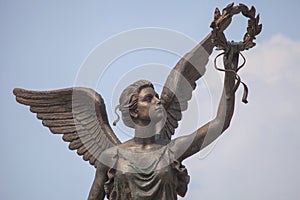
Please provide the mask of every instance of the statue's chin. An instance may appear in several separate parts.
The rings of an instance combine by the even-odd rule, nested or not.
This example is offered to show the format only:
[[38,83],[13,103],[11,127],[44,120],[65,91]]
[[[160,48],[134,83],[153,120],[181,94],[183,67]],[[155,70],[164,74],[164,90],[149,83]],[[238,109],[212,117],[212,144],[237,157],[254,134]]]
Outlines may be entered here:
[[150,110],[149,115],[152,124],[156,124],[164,119],[165,113],[166,112],[162,109],[158,109],[160,110]]
[[156,134],[160,133],[160,132],[162,128],[164,123],[163,116],[159,117],[158,116],[154,118],[153,118],[150,120],[146,120],[141,123],[142,122],[135,124],[135,129],[138,129],[143,132],[143,135],[141,137],[145,138],[154,136]]

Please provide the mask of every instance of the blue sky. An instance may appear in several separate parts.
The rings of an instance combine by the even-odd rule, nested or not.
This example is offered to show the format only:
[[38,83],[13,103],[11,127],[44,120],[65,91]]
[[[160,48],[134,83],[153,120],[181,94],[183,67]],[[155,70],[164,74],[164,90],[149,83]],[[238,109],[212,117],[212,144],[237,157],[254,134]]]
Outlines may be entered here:
[[[222,8],[232,1],[153,1],[149,2],[133,1],[82,1],[76,0],[62,1],[0,1],[0,57],[1,125],[2,129],[0,144],[1,157],[0,184],[0,199],[7,200],[28,199],[86,199],[96,170],[69,149],[58,135],[51,134],[26,107],[16,103],[11,91],[16,87],[31,89],[48,90],[73,86],[77,80],[83,65],[93,50],[107,39],[126,31],[138,28],[155,27],[175,31],[196,41],[203,39],[210,31],[209,27],[215,7]],[[210,150],[208,156],[204,153],[197,154],[185,162],[191,176],[191,181],[186,199],[216,200],[221,199],[299,199],[300,165],[299,148],[300,144],[299,127],[299,101],[300,71],[298,67],[300,60],[300,30],[298,25],[300,2],[295,0],[281,1],[242,1],[248,5],[255,5],[261,16],[263,30],[257,39],[257,47],[246,53],[247,63],[241,74],[243,79],[249,85],[249,104],[245,105],[240,102],[241,88],[238,92],[235,113],[231,126]],[[112,91],[115,87],[115,80],[141,65],[153,63],[171,67],[175,65],[179,58],[176,54],[155,50],[143,50],[126,54],[115,60],[94,88],[103,95],[109,108],[113,107]],[[194,103],[201,112],[198,116],[200,124],[210,120],[214,108],[209,89],[201,79],[195,95]],[[227,34],[236,39],[244,34],[246,23],[243,17],[237,17]],[[188,123],[191,115],[187,112],[182,123],[182,135],[197,127]],[[116,118],[109,109],[110,121]],[[116,46],[107,50],[115,51]],[[122,140],[127,137],[121,135]]]

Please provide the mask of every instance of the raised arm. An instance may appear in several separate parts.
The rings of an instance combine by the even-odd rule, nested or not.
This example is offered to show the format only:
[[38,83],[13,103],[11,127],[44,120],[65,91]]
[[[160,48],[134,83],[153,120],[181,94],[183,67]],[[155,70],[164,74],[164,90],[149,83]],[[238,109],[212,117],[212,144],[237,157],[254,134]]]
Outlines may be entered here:
[[[235,83],[235,76],[233,72],[225,72],[223,93],[222,94],[217,113],[216,117],[212,120],[197,130],[193,133],[187,136],[180,137],[174,140],[174,145],[175,151],[179,160],[181,161],[190,156],[198,152],[203,148],[210,144],[217,138],[229,127],[233,114],[234,110],[235,96],[233,90]],[[236,70],[238,59],[238,54],[233,54],[233,58],[228,58],[229,53],[224,56],[224,64],[226,69],[231,69]]]
[[97,168],[94,181],[91,188],[89,195],[88,200],[102,200],[105,198],[104,183],[108,180],[107,173],[108,167],[100,163],[99,164],[97,167]]

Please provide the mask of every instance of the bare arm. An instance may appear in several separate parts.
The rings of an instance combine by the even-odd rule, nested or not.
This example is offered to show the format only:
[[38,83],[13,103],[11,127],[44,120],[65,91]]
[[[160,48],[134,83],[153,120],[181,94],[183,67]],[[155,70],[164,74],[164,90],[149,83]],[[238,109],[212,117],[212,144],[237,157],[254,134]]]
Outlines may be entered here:
[[[234,73],[230,72],[225,72],[223,93],[222,94],[217,113],[216,117],[212,120],[200,128],[190,135],[178,138],[174,142],[175,151],[180,161],[181,161],[194,154],[198,152],[205,147],[211,143],[225,131],[229,126],[233,115],[235,98],[234,93],[232,92],[235,82],[235,78]],[[225,55],[224,60],[225,68],[230,69],[234,69],[237,64],[238,54],[231,60],[227,59]]]
[[107,180],[107,173],[108,167],[102,164],[99,164],[97,167],[97,168],[94,181],[91,188],[89,195],[88,200],[103,200],[105,196],[104,185],[104,184]]

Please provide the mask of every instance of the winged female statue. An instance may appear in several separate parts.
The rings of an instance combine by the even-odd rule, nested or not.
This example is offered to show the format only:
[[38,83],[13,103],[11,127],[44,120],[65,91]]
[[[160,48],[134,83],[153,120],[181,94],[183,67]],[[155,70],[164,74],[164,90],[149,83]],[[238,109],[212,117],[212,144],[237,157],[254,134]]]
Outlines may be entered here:
[[[74,150],[87,161],[96,168],[96,175],[89,194],[88,200],[98,200],[106,198],[113,200],[134,199],[177,199],[177,195],[185,196],[189,180],[189,176],[186,168],[182,165],[182,161],[196,153],[212,142],[228,128],[233,115],[235,99],[234,91],[237,67],[235,58],[230,50],[224,55],[225,73],[223,90],[216,117],[189,135],[179,137],[171,139],[182,117],[182,111],[186,110],[197,80],[204,74],[206,65],[215,45],[220,43],[217,37],[213,38],[216,33],[212,32],[201,42],[183,57],[179,61],[168,76],[160,97],[155,91],[151,82],[144,80],[137,81],[127,87],[121,94],[117,108],[122,114],[122,119],[125,125],[136,130],[133,138],[125,142],[121,143],[113,131],[108,120],[104,101],[100,94],[89,88],[77,87],[48,91],[33,91],[17,88],[13,91],[19,103],[30,106],[30,111],[37,114],[37,118],[42,120],[43,125],[49,128],[52,133],[61,134],[64,141],[69,142],[69,149]],[[230,24],[232,16],[236,8],[230,5],[223,10],[223,14],[216,12],[213,24],[221,32]],[[238,52],[233,52],[234,56]]]

